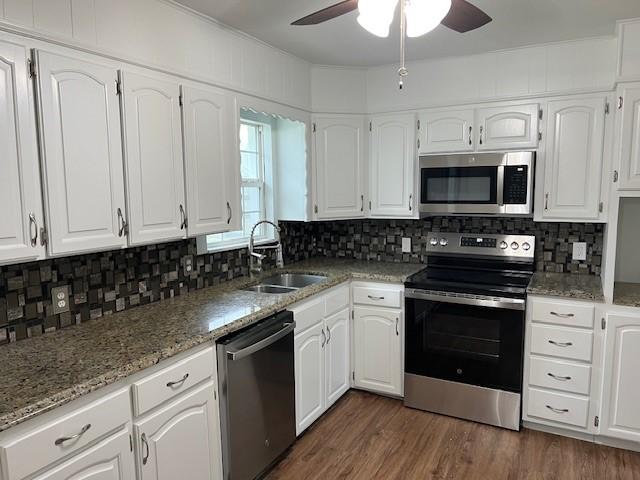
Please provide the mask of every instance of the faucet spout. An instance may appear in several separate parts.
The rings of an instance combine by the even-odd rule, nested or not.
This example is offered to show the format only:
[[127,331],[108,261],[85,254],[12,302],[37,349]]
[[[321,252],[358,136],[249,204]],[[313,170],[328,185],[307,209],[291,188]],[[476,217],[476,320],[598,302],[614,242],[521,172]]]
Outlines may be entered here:
[[[283,253],[280,235],[281,229],[276,223],[268,220],[260,220],[252,228],[249,240],[249,273],[252,278],[254,274],[262,272],[262,261],[266,258],[266,254],[260,253],[256,250],[266,251],[264,250],[275,249],[276,251],[276,268],[284,268]],[[268,224],[273,226],[275,231],[275,244],[273,245],[255,247],[254,237],[256,229],[260,224]]]

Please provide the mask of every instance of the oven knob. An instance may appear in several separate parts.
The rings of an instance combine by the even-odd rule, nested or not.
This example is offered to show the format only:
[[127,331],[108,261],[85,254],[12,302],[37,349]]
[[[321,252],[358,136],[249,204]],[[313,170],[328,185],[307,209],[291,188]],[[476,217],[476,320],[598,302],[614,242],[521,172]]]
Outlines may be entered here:
[[508,246],[507,242],[503,241],[501,241],[500,246],[501,250],[502,248],[503,250],[508,248]]
[[523,250],[528,251],[531,247],[529,243],[525,242],[522,245]]
[[519,248],[519,244],[516,242],[512,242],[511,245],[511,249],[516,250]]
[[433,236],[430,240],[430,244],[433,246],[439,245],[438,244],[438,239],[434,237]]
[[449,241],[445,238],[441,238],[439,244],[440,242],[440,245],[444,247],[447,246],[448,242]]

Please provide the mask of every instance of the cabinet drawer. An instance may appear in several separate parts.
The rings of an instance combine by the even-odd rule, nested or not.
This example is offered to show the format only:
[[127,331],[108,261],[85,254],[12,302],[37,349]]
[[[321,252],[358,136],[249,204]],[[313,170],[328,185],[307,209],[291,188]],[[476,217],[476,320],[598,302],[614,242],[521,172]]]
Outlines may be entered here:
[[588,420],[589,402],[588,398],[577,397],[560,393],[554,393],[529,387],[528,392],[528,397],[527,414],[530,416],[572,425],[579,427],[586,428]]
[[13,480],[19,480],[69,455],[124,425],[130,421],[130,402],[128,389],[124,389],[106,396],[47,424],[34,427],[33,431],[6,442],[1,446],[6,462],[6,470],[8,477]]
[[594,313],[595,309],[594,305],[575,303],[577,302],[565,302],[556,300],[536,299],[532,299],[532,321],[539,322],[550,323],[560,325],[593,328],[594,320]]
[[354,304],[366,305],[395,308],[402,308],[402,287],[389,285],[390,286],[380,285],[379,287],[375,286],[371,286],[355,285],[353,289],[353,296]]
[[295,328],[295,332],[296,334],[304,331],[323,320],[325,309],[325,303],[323,298],[313,298],[313,299],[299,304],[289,309],[294,314]]
[[350,292],[349,285],[343,285],[332,290],[326,294],[325,299],[325,311],[324,313],[325,317],[330,315],[341,310],[349,305],[349,294]]
[[592,355],[593,333],[590,331],[559,327],[533,324],[531,327],[531,352],[539,354],[584,361],[588,362],[591,361]]
[[171,365],[133,384],[134,412],[137,417],[193,386],[213,376],[215,363],[213,348],[208,348],[185,359]]
[[560,361],[531,356],[530,360],[529,377],[529,384],[535,386],[555,389],[578,394],[589,395],[590,389],[591,367],[586,365],[578,365]]

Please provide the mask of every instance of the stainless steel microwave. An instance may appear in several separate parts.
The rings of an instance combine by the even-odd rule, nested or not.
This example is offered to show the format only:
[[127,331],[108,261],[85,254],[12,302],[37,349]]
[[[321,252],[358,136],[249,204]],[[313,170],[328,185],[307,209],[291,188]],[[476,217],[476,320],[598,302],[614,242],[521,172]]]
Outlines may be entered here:
[[419,160],[420,170],[420,210],[421,216],[436,214],[481,214],[504,215],[530,215],[533,211],[533,183],[535,160],[535,152],[507,152],[505,153],[487,153],[421,156]]

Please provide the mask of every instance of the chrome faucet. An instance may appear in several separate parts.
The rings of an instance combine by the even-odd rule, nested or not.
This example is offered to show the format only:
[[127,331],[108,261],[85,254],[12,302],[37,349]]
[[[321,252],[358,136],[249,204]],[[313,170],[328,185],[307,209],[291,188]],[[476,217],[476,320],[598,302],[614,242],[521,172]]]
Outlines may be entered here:
[[[276,268],[284,268],[282,245],[280,237],[280,227],[273,222],[268,220],[260,220],[252,228],[249,240],[249,273],[251,277],[256,273],[262,272],[262,262],[267,256],[257,251],[262,251],[274,249],[276,250]],[[275,231],[275,244],[259,246],[257,248],[254,244],[254,234],[256,229],[259,225],[267,223],[273,226]]]

